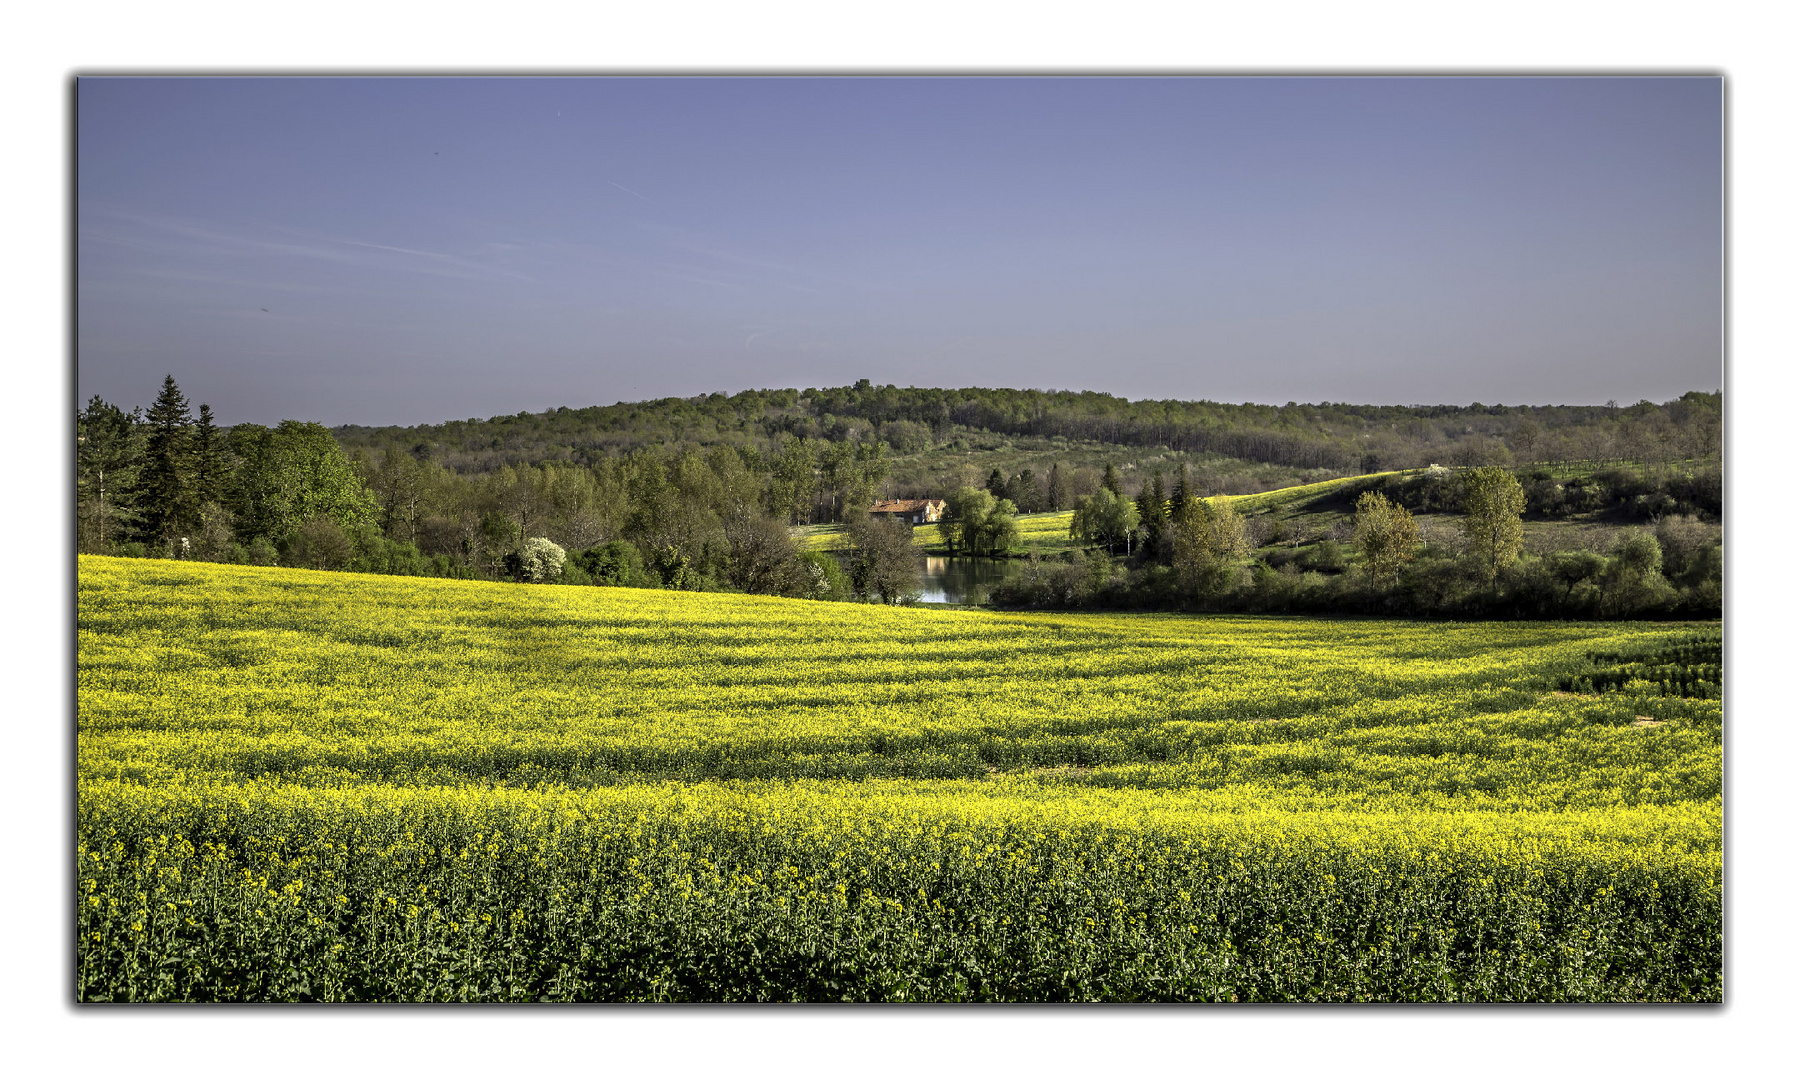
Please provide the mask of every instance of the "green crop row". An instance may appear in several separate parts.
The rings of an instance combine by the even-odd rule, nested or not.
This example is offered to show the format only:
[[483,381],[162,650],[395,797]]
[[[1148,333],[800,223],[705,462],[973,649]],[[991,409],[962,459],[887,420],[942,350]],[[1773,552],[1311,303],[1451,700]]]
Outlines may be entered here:
[[1721,962],[1717,813],[1597,812],[1543,818],[1524,828],[1500,815],[1314,815],[1188,812],[1140,795],[1059,803],[885,785],[737,787],[712,785],[533,793],[460,790],[158,789],[98,783],[84,789],[79,821],[77,989],[82,1000],[1442,1000],[1718,1000]]
[[1665,641],[1639,643],[1634,650],[1589,653],[1592,667],[1562,679],[1563,690],[1584,693],[1628,690],[1638,694],[1720,699],[1723,679],[1721,634],[1715,628]]

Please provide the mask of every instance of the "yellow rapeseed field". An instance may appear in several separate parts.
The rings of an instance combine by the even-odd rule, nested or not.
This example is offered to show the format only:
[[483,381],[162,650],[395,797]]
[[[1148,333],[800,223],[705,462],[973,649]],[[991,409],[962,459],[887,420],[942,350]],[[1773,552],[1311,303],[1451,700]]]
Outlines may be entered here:
[[1718,999],[1720,977],[1721,719],[1718,700],[1665,696],[1644,682],[1597,695],[1559,690],[1600,655],[1652,650],[1696,632],[1692,625],[1452,623],[917,610],[731,595],[446,581],[81,556],[78,579],[78,991],[85,1000],[1138,999],[1279,1000]]

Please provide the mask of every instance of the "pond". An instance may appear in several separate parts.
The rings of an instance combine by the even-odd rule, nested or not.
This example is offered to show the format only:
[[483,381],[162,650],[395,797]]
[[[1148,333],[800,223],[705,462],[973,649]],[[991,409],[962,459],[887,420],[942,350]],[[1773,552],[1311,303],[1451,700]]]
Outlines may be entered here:
[[1025,566],[1023,560],[959,557],[921,557],[922,602],[973,604],[987,603],[988,590],[994,585],[1017,576]]

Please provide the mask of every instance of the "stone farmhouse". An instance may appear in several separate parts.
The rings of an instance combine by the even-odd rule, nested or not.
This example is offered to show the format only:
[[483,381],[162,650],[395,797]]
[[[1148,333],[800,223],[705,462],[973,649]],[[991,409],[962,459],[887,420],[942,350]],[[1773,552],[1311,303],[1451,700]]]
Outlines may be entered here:
[[937,522],[941,517],[945,508],[945,501],[940,499],[911,499],[907,500],[883,500],[873,503],[868,511],[871,516],[884,516],[901,518],[914,525]]

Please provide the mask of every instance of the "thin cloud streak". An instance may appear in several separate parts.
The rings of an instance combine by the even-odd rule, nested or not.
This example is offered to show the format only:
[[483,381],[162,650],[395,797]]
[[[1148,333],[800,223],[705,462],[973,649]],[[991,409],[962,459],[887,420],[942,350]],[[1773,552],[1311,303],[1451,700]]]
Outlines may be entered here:
[[611,180],[607,180],[606,182],[622,191],[632,195],[649,204],[654,206],[658,204],[654,201],[630,188]]
[[[518,271],[449,254],[326,235],[304,234],[295,239],[274,239],[223,231],[181,220],[118,212],[116,216],[154,231],[209,243],[230,252],[248,252],[292,257],[377,270],[392,270],[468,280],[491,280],[497,277],[526,281],[534,279]],[[82,226],[82,237],[123,244],[150,251],[192,252],[192,247],[164,244],[159,247],[156,240],[100,227]],[[346,248],[357,248],[413,257],[405,261],[371,257]],[[282,228],[273,231],[291,233],[297,230]],[[422,264],[412,259],[431,260]]]

